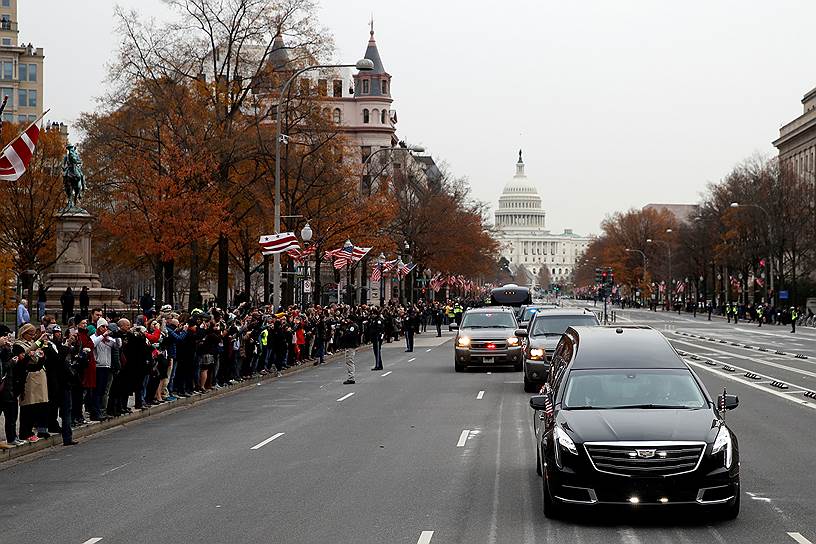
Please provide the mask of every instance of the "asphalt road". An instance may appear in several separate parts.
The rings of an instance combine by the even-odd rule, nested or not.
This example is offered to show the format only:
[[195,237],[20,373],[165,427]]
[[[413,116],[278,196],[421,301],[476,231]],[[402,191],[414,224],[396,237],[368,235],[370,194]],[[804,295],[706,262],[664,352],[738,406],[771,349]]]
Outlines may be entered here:
[[[742,461],[742,514],[733,522],[714,522],[695,511],[587,511],[564,521],[551,522],[541,515],[541,481],[536,474],[527,394],[522,391],[521,374],[508,371],[453,373],[451,338],[420,336],[414,353],[404,353],[400,345],[388,344],[384,351],[385,370],[371,373],[372,357],[367,348],[358,355],[358,384],[345,387],[342,363],[330,364],[162,417],[155,418],[0,471],[0,542],[38,542],[80,544],[193,542],[290,543],[521,543],[544,542],[597,543],[816,543],[816,478],[814,472],[816,402],[795,391],[816,386],[816,331],[797,332],[794,339],[781,327],[735,327],[673,314],[625,311],[619,317],[663,329],[714,393],[725,388],[740,395],[741,407],[727,416],[740,441]],[[790,381],[787,391],[721,368],[722,363]],[[813,356],[803,359],[729,345],[731,340],[744,344],[759,343]],[[725,344],[677,333],[728,339]]]

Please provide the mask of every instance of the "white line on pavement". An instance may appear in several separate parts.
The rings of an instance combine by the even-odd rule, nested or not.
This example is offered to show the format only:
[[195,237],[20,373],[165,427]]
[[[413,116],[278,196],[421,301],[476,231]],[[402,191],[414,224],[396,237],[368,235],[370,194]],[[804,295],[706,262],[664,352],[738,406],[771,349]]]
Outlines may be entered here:
[[388,371],[386,372],[380,376],[385,377],[391,374],[392,372],[393,371]]
[[277,433],[274,435],[259,443],[252,447],[251,446],[251,450],[257,450],[280,437],[284,435],[285,433],[280,432],[282,433]]
[[712,368],[706,365],[694,362],[686,359],[687,363],[696,367],[710,372],[720,376],[721,377],[735,381],[764,392],[790,401],[796,404],[811,408],[816,410],[816,404],[801,400],[788,394],[779,392],[757,385],[754,383]]
[[110,469],[102,473],[101,476],[103,476],[107,475],[128,465],[130,462],[123,464]]
[[741,359],[749,360],[760,364],[812,377],[816,377],[816,373],[764,360],[749,356],[733,354],[707,346],[703,346],[682,340],[675,339],[671,339],[671,341],[692,346],[696,348],[724,355],[730,355],[735,356]]
[[416,544],[429,544],[431,541],[434,531],[422,531],[420,535],[419,539]]
[[430,349],[426,349],[426,352],[428,352],[432,351],[432,348],[428,348]]
[[355,394],[355,392],[351,392],[337,399],[336,402],[341,402],[347,399]]
[[411,362],[415,360],[416,358],[417,357],[413,357],[409,359],[408,362]]
[[799,533],[797,532],[788,532],[787,534],[795,541],[800,544],[813,544],[811,541]]
[[464,429],[460,435],[457,445],[457,447],[463,447],[465,444],[468,438],[470,431],[469,429]]
[[478,399],[476,400],[480,400],[484,397],[485,391],[479,391],[476,398]]
[[96,543],[101,541],[103,539],[100,537],[93,537],[95,538],[91,538],[84,542],[83,544],[96,544]]

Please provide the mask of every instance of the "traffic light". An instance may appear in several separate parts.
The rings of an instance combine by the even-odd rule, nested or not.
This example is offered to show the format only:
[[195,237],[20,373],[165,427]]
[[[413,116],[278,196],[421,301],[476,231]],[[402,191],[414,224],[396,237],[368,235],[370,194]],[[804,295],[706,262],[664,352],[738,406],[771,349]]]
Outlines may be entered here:
[[595,268],[595,284],[600,284],[602,281],[602,272],[601,268]]

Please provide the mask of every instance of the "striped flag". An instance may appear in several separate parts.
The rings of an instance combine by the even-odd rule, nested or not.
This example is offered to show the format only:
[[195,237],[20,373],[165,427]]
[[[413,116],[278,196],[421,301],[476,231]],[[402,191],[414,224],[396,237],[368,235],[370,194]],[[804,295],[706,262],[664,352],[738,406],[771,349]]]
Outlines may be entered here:
[[29,165],[33,155],[34,150],[39,138],[40,130],[35,121],[26,130],[8,144],[0,157],[0,180],[9,181],[17,181],[25,172]]
[[292,231],[278,234],[261,236],[259,240],[261,251],[263,255],[278,254],[291,249],[301,249],[297,238]]
[[352,265],[360,260],[373,248],[370,247],[366,248],[364,247],[354,246],[347,248],[342,248],[335,250],[325,252],[325,257],[328,259],[334,259],[334,269],[340,269],[348,265]]
[[415,268],[416,264],[414,263],[406,264],[408,263],[402,263],[402,265],[398,271],[398,276],[404,277],[408,275]]
[[315,254],[315,246],[311,246],[302,250],[298,247],[287,250],[287,254],[296,262],[301,263],[308,259],[311,256]]

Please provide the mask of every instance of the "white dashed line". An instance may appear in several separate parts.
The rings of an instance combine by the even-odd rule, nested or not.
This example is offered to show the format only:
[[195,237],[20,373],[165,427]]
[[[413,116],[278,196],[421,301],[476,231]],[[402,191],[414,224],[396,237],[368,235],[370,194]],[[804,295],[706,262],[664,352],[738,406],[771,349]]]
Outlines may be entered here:
[[285,433],[280,432],[282,433],[277,433],[274,435],[259,443],[252,447],[251,446],[251,450],[257,450],[271,442],[279,438],[285,434]]
[[476,398],[479,400],[483,399],[485,392],[486,391],[479,391]]
[[130,464],[129,462],[124,464],[123,464],[110,469],[102,473],[101,476],[105,476]]
[[467,440],[470,433],[470,429],[464,429],[460,435],[457,445],[457,447],[463,447],[465,444]]
[[811,541],[799,533],[797,532],[788,532],[787,534],[795,541],[800,544],[813,544]]
[[430,349],[426,349],[426,352],[431,352],[432,350],[432,348],[428,348]]
[[409,359],[408,362],[411,362],[415,360],[416,358],[417,357],[413,357]]
[[380,376],[385,377],[391,374],[392,372],[393,371],[388,371],[386,372]]
[[419,539],[416,544],[428,544],[430,543],[434,533],[434,531],[423,531],[420,535]]
[[355,394],[355,392],[351,392],[337,399],[336,402],[341,402],[347,399]]
[[101,541],[103,539],[100,537],[93,537],[84,542],[83,544],[95,544]]

